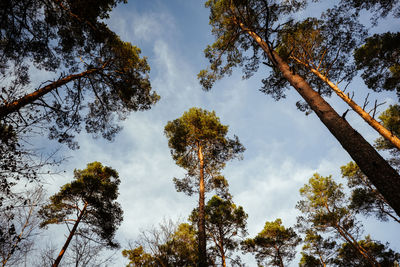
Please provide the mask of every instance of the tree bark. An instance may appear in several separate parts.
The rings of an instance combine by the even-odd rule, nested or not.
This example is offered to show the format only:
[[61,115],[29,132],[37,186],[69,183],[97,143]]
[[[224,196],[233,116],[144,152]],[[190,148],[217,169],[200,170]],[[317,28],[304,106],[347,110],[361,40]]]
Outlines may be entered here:
[[65,252],[68,247],[71,240],[74,235],[79,224],[86,211],[87,205],[87,203],[86,202],[78,217],[67,239],[58,256],[52,266],[53,267],[57,267],[59,264]]
[[296,58],[294,58],[297,62],[304,65],[315,75],[331,87],[331,89],[359,115],[366,122],[379,133],[383,137],[389,141],[397,148],[400,150],[400,139],[382,125],[367,113],[364,109],[359,106],[335,84],[317,70],[313,68]]
[[218,227],[220,240],[219,245],[220,252],[221,256],[222,266],[225,267],[226,267],[226,257],[224,251],[224,235],[221,229],[222,226],[220,226]]
[[199,237],[199,267],[203,267],[207,266],[206,243],[205,220],[205,196],[204,173],[204,162],[202,148],[201,144],[198,144],[198,153],[200,177],[199,178],[199,219],[198,223]]
[[236,18],[236,22],[241,29],[254,39],[263,50],[274,65],[280,70],[282,74],[309,105],[323,123],[358,165],[362,171],[388,202],[400,217],[400,176],[382,157],[360,134],[352,128],[348,122],[344,119],[315,91],[311,87],[302,77],[296,74],[292,73],[288,64],[256,33],[247,27]]
[[99,68],[90,69],[80,73],[76,74],[70,75],[54,82],[39,89],[16,100],[10,103],[6,103],[0,107],[0,118],[3,118],[12,113],[17,111],[23,107],[27,105],[32,103],[53,90],[59,87],[77,79],[88,76],[89,75],[98,72],[103,69],[105,65],[103,67]]

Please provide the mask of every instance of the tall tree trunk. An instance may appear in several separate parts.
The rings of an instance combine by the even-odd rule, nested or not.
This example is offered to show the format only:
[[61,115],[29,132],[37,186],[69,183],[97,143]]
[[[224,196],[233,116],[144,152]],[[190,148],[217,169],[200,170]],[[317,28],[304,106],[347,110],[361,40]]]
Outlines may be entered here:
[[292,73],[288,64],[259,36],[236,18],[236,22],[241,29],[251,36],[264,51],[268,57],[281,72],[281,73],[309,105],[328,129],[332,133],[342,146],[350,155],[364,173],[383,196],[400,217],[400,176],[364,138],[356,131],[352,128],[348,122],[344,119],[315,91],[311,87],[302,77],[296,74]]
[[87,205],[87,203],[86,202],[78,217],[67,239],[58,256],[52,266],[53,267],[57,267],[59,264],[65,252],[68,247],[71,240],[74,235],[79,224],[86,211]]
[[204,173],[204,162],[202,148],[201,144],[198,144],[198,152],[200,177],[199,178],[199,219],[198,223],[199,239],[199,248],[198,246],[199,252],[199,267],[203,267],[207,266],[206,243],[205,220],[205,196]]
[[294,60],[301,64],[305,66],[315,75],[323,81],[345,102],[366,122],[379,133],[383,137],[392,143],[396,147],[400,150],[400,139],[382,125],[367,113],[364,109],[359,106],[335,84],[331,81],[324,75],[314,68],[294,57],[293,58]]
[[218,246],[220,251],[222,264],[223,267],[226,267],[226,258],[224,250],[224,235],[222,231],[221,226],[218,227],[219,233],[219,246]]
[[12,113],[17,111],[23,107],[27,105],[32,103],[37,100],[41,97],[47,94],[57,88],[68,83],[77,79],[82,78],[94,73],[98,72],[106,66],[104,64],[103,67],[99,68],[90,69],[83,72],[77,74],[73,74],[56,81],[37,90],[18,99],[10,103],[6,103],[0,107],[0,119]]

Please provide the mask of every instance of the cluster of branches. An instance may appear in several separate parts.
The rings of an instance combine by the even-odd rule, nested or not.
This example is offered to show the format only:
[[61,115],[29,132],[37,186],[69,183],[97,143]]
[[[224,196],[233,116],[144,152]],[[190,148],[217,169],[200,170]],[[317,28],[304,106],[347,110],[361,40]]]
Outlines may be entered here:
[[[398,54],[399,50],[398,33],[387,33],[366,38],[368,33],[358,19],[360,9],[369,9],[375,16],[398,15],[398,1],[366,1],[344,0],[334,7],[323,12],[320,18],[307,18],[303,20],[294,20],[291,16],[304,9],[308,1],[274,1],[248,0],[244,1],[226,0],[208,0],[205,5],[210,9],[210,24],[216,41],[205,49],[205,56],[210,60],[210,66],[199,73],[198,77],[205,90],[210,90],[215,82],[223,77],[231,74],[234,67],[243,67],[244,77],[248,78],[259,69],[261,62],[270,68],[270,75],[264,79],[261,91],[278,100],[285,97],[286,90],[290,87],[294,88],[305,102],[298,102],[298,108],[307,111],[313,111],[349,154],[363,172],[396,212],[400,215],[400,175],[358,132],[354,130],[345,117],[347,111],[341,116],[323,98],[334,92],[382,136],[393,147],[400,149],[399,137],[390,129],[375,119],[376,108],[380,105],[375,101],[372,115],[366,111],[367,99],[362,107],[356,104],[352,96],[339,88],[339,82],[351,82],[359,69],[367,85],[376,91],[389,90],[399,91],[399,69]],[[355,58],[351,60],[354,52]]]
[[[31,247],[33,233],[37,233],[38,211],[42,205],[42,191],[19,193],[24,184],[28,189],[33,181],[37,184],[43,183],[42,170],[61,163],[62,159],[47,149],[43,155],[31,140],[47,135],[49,139],[65,144],[72,149],[78,149],[79,145],[74,138],[83,128],[90,134],[112,140],[121,129],[117,122],[124,119],[133,111],[147,110],[158,101],[159,96],[152,90],[149,79],[150,68],[145,57],[141,57],[139,48],[120,39],[104,22],[113,8],[124,0],[79,1],[65,0],[31,0],[27,1],[5,0],[0,2],[0,170],[1,248],[2,266],[16,264],[23,259],[19,253],[28,252]],[[87,185],[87,176],[94,168],[102,169],[101,165],[91,164],[86,171],[75,171],[75,177],[80,180],[65,186],[58,195],[51,198],[52,203],[42,208],[39,213],[45,218],[41,225],[64,222],[68,224],[74,221],[65,249],[74,235],[75,243],[85,245],[88,239],[103,245],[115,247],[112,237],[122,218],[122,211],[113,201],[117,196],[118,176],[114,170],[111,174],[116,180],[110,182],[107,188],[104,175],[100,177],[101,170],[92,175],[91,184]],[[51,260],[51,265],[57,265],[61,258]],[[77,219],[68,218],[77,211]],[[89,225],[77,230],[77,224]],[[68,205],[62,201],[71,201]],[[105,172],[111,172],[106,167]]]

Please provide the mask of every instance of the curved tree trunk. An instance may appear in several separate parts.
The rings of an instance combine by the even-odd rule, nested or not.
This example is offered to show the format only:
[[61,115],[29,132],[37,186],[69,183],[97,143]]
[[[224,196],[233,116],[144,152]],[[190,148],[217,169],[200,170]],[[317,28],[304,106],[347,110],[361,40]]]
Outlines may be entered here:
[[103,67],[99,68],[90,69],[80,73],[70,75],[59,80],[55,81],[50,84],[45,86],[10,103],[6,103],[0,107],[0,119],[12,113],[17,111],[23,107],[27,105],[32,103],[37,100],[41,97],[49,93],[55,89],[77,79],[82,78],[94,73],[98,72],[106,66],[104,65]]
[[382,157],[360,134],[352,128],[348,122],[344,119],[315,91],[311,87],[302,77],[296,74],[292,73],[288,64],[256,33],[247,27],[236,18],[236,22],[241,29],[254,39],[263,50],[274,65],[280,70],[282,74],[309,105],[323,123],[349,154],[372,183],[388,202],[398,215],[400,215],[400,176]]
[[206,243],[205,220],[205,196],[204,173],[204,161],[203,157],[202,148],[200,144],[198,146],[198,153],[200,177],[199,178],[199,216],[198,227],[199,235],[198,233],[199,238],[199,242],[198,246],[199,252],[199,267],[203,267],[207,266]]
[[79,224],[86,211],[87,205],[87,203],[86,202],[78,217],[67,239],[58,256],[52,266],[53,267],[57,267],[59,264],[65,252],[68,247],[71,240],[74,235]]

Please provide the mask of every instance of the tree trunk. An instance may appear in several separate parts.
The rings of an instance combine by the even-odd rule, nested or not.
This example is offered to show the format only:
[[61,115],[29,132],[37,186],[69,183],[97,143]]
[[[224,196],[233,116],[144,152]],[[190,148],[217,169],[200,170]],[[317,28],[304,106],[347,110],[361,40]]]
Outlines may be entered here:
[[331,87],[331,89],[359,115],[366,122],[379,133],[383,137],[389,141],[397,148],[400,150],[400,139],[392,133],[372,117],[362,108],[355,103],[351,98],[338,88],[338,86],[336,85],[325,76],[323,75],[317,70],[311,67],[307,64],[305,64],[296,58],[293,58],[298,62],[304,65],[315,75]]
[[224,251],[224,236],[221,230],[221,227],[219,227],[219,237],[220,239],[219,246],[218,246],[220,251],[222,264],[223,267],[226,267],[226,257]]
[[87,203],[86,202],[78,217],[67,239],[58,256],[52,266],[53,267],[57,267],[59,264],[69,244],[73,237],[80,222],[86,211],[87,205]]
[[199,178],[199,219],[198,223],[199,239],[199,248],[198,246],[199,252],[199,267],[203,267],[207,266],[206,243],[205,220],[205,196],[204,173],[204,162],[202,150],[202,146],[198,143],[198,152],[200,177]]
[[371,264],[371,266],[376,267],[380,267],[380,265],[376,260],[376,259],[371,256],[363,247],[362,248],[350,233],[349,233],[339,225],[336,222],[336,227],[335,227],[339,233],[349,244]]
[[311,87],[302,77],[296,74],[292,73],[288,64],[259,36],[253,31],[248,28],[242,23],[237,20],[237,24],[259,44],[269,58],[280,71],[283,75],[309,105],[323,123],[355,161],[362,171],[388,202],[400,217],[400,176],[382,157],[360,134],[352,128],[348,122],[344,119],[315,91]]
[[70,82],[80,78],[85,77],[91,74],[99,71],[105,67],[105,64],[103,67],[99,68],[90,69],[81,73],[70,75],[66,77],[56,81],[37,90],[32,93],[26,95],[10,103],[6,103],[0,107],[0,119],[5,117],[10,114],[17,111],[23,107],[27,105],[32,103],[53,90],[57,88]]

